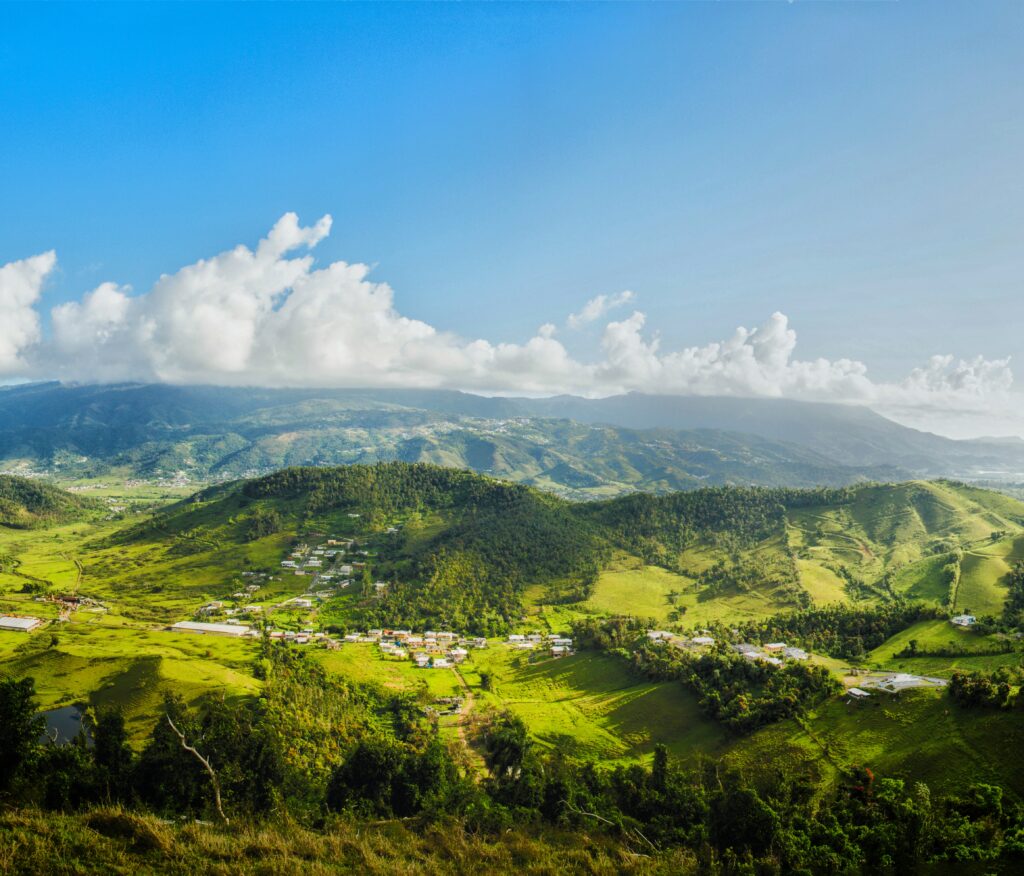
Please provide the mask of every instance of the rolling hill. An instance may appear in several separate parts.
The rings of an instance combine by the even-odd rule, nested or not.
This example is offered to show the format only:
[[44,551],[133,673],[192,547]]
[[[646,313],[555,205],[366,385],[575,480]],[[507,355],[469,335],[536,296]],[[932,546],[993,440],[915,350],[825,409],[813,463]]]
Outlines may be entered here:
[[[169,613],[216,592],[209,579],[221,568],[226,579],[243,568],[274,568],[286,545],[313,531],[369,540],[373,578],[392,583],[383,599],[342,599],[338,614],[357,624],[411,625],[440,623],[492,633],[518,623],[524,611],[551,614],[585,609],[635,615],[642,604],[647,615],[662,622],[685,616],[687,624],[726,618],[752,618],[813,605],[872,603],[903,598],[989,614],[1000,611],[1010,564],[1024,557],[1024,502],[954,482],[914,482],[829,489],[712,488],[662,495],[638,494],[595,502],[571,502],[532,488],[466,472],[422,464],[384,463],[371,466],[287,469],[261,478],[211,487],[126,530],[93,557],[94,575],[122,589],[114,555],[130,549],[147,572],[133,577],[126,599],[144,598],[151,613],[165,597]],[[254,528],[256,520],[273,519],[272,533]],[[146,596],[151,586],[168,595],[155,600]]]

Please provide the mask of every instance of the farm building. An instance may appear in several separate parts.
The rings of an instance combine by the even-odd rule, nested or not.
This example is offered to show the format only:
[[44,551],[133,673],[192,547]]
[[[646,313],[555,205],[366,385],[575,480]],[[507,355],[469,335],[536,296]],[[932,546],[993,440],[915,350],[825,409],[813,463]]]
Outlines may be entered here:
[[42,623],[41,619],[33,617],[21,616],[11,616],[5,615],[0,617],[0,630],[24,632],[30,632],[39,627]]
[[892,693],[897,693],[904,690],[920,688],[943,687],[948,683],[943,679],[932,678],[901,673],[896,673],[872,684],[875,688]]
[[173,625],[170,629],[175,632],[242,637],[249,635],[252,631],[250,627],[239,624],[224,624],[182,621]]
[[870,697],[869,693],[857,687],[852,687],[847,692],[852,698],[857,699],[862,699]]
[[957,626],[964,627],[964,628],[972,626],[976,623],[976,619],[975,615],[963,614],[951,618],[951,623]]

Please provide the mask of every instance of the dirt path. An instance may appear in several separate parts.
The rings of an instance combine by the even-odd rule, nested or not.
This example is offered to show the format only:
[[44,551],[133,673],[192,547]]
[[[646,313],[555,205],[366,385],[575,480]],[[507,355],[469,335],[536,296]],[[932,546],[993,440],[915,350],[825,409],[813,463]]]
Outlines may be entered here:
[[466,731],[475,703],[475,696],[458,667],[453,667],[453,672],[463,690],[463,706],[456,727],[456,732],[465,750],[472,761],[477,771],[481,773],[486,772],[486,766],[482,756],[470,746]]

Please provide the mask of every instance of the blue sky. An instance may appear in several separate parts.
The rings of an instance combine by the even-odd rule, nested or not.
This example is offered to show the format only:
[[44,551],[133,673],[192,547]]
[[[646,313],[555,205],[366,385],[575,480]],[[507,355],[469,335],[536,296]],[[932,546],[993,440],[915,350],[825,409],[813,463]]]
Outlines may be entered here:
[[[317,265],[342,259],[374,265],[373,278],[391,284],[400,313],[463,337],[523,343],[545,322],[558,324],[593,296],[631,289],[663,351],[707,343],[783,311],[799,334],[798,357],[860,360],[875,380],[898,380],[933,354],[1022,358],[1024,156],[1024,4],[863,3],[497,4],[0,5],[0,265],[55,248],[58,259],[38,306],[46,334],[49,308],[111,280],[145,293],[160,275],[242,243],[251,247],[288,210],[308,225],[329,212],[334,229],[316,248]],[[561,336],[568,351],[585,360],[602,326]]]

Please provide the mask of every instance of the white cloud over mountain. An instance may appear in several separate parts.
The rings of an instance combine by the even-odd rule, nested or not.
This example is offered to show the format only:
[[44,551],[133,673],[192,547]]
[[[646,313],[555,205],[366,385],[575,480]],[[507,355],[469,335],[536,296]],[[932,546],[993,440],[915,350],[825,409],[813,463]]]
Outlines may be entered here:
[[[937,356],[899,382],[874,382],[858,360],[795,359],[797,337],[784,314],[775,313],[758,329],[738,328],[729,340],[665,352],[640,311],[604,325],[596,360],[584,362],[570,354],[548,322],[523,344],[465,340],[399,313],[390,286],[370,280],[368,266],[342,262],[316,267],[310,251],[330,233],[330,216],[303,228],[294,214],[286,214],[255,249],[241,246],[162,276],[148,292],[136,295],[114,283],[104,283],[78,300],[52,309],[50,333],[43,338],[37,306],[44,282],[57,265],[54,252],[0,266],[0,376],[104,381],[129,380],[277,386],[377,386],[446,387],[497,393],[571,393],[602,395],[632,390],[677,394],[761,396],[862,403],[924,428],[932,421],[978,423],[1012,398],[1010,360]],[[636,300],[629,291],[594,297],[566,321],[569,328],[581,328]]]

